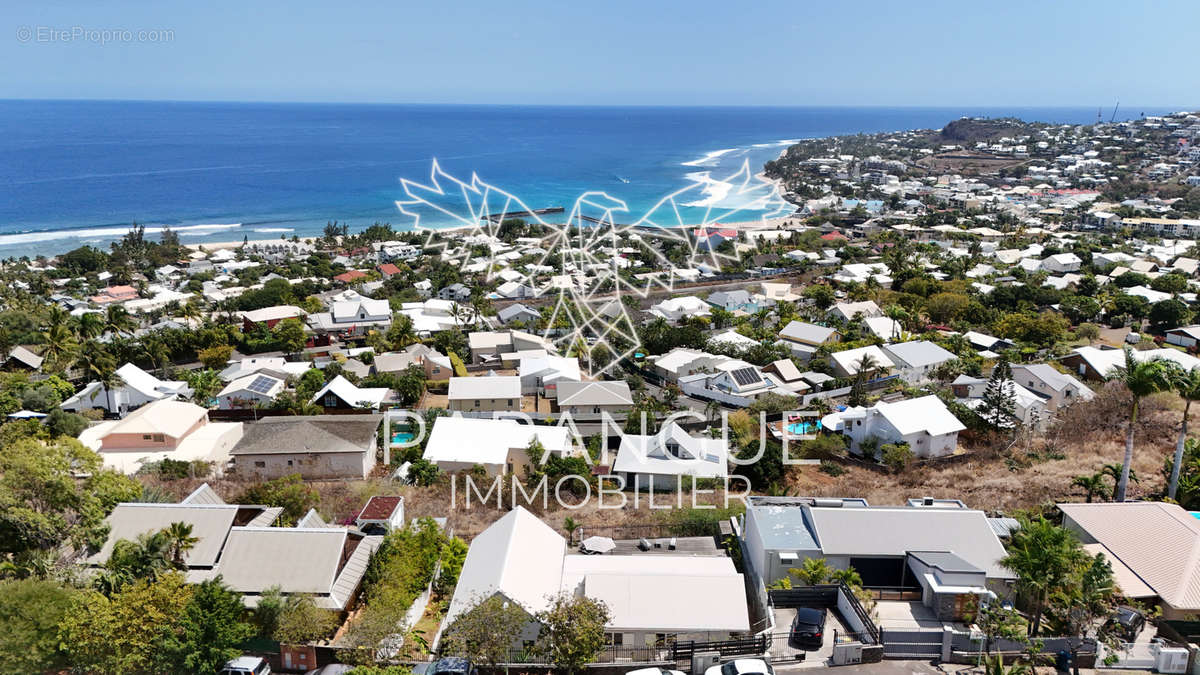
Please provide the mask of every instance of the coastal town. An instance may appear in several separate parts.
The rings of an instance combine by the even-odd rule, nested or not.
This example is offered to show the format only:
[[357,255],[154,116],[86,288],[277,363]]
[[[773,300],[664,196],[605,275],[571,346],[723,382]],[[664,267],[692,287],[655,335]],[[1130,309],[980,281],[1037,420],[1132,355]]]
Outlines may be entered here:
[[0,263],[0,626],[0,673],[546,673],[743,675],[845,667],[856,673],[902,661],[902,672],[1012,672],[1013,665],[1190,674],[1200,665],[1200,441],[1189,424],[1200,383],[1200,112],[1114,119],[1084,125],[963,117],[937,129],[806,139],[789,146],[754,179],[786,199],[786,213],[671,228],[585,217],[568,205],[488,212],[472,227],[416,230],[400,219],[356,231],[331,220],[323,235],[185,245],[177,234],[134,227],[115,243]]

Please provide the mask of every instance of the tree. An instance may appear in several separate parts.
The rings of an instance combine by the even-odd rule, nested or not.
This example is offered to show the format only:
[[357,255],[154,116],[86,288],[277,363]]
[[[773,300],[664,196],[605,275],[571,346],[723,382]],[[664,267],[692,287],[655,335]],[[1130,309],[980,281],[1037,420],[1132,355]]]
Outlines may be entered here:
[[1092,503],[1095,497],[1100,497],[1102,500],[1107,499],[1109,493],[1104,474],[1099,472],[1089,475],[1080,475],[1073,478],[1071,485],[1085,490],[1085,499],[1086,503]]
[[284,352],[293,354],[301,351],[306,343],[306,339],[304,326],[298,319],[291,318],[280,321],[273,330],[274,337]]
[[224,663],[242,654],[239,646],[254,634],[253,626],[243,620],[244,609],[240,593],[228,589],[219,576],[191,587],[191,594],[178,622],[177,631],[168,638],[163,647],[173,666],[180,671],[195,673],[210,673],[218,671]]
[[492,594],[478,602],[457,617],[446,630],[444,652],[468,658],[476,663],[491,666],[511,661],[510,650],[531,620],[529,614],[518,604],[509,600],[498,594]]
[[822,284],[813,284],[804,289],[802,296],[810,301],[821,310],[826,310],[835,303],[836,297],[833,291],[829,286]]
[[328,637],[337,626],[337,618],[334,612],[318,607],[311,596],[304,595],[298,596],[292,595],[283,599],[280,612],[271,637],[284,644],[302,644]]
[[5,627],[0,633],[0,675],[21,675],[59,670],[65,666],[65,655],[60,648],[58,637],[58,626],[72,608],[77,591],[54,581],[29,579],[0,582],[0,626]]
[[197,354],[199,359],[206,368],[217,370],[222,369],[228,364],[233,352],[233,347],[225,344],[221,344],[199,350]]
[[593,661],[604,648],[605,628],[612,615],[604,602],[584,596],[576,596],[563,593],[554,598],[549,608],[537,614],[537,619],[542,627],[534,648],[569,675]]
[[1137,359],[1133,350],[1126,346],[1124,364],[1117,367],[1109,379],[1120,382],[1128,389],[1131,399],[1122,472],[1114,494],[1114,501],[1121,502],[1125,501],[1134,451],[1134,435],[1139,407],[1142,398],[1168,388],[1170,381],[1170,367],[1167,361],[1157,358],[1141,361]]
[[1069,295],[1062,298],[1059,303],[1060,309],[1072,323],[1078,324],[1092,319],[1100,313],[1100,305],[1094,298],[1082,295]]
[[1018,641],[1025,637],[1026,625],[1019,613],[1014,609],[1003,606],[1000,602],[981,602],[979,596],[971,596],[966,613],[967,623],[977,626],[984,637],[984,653],[990,657],[992,651],[992,647],[998,639],[1013,641]]
[[931,321],[941,324],[947,323],[957,319],[969,304],[970,298],[963,294],[947,292],[940,292],[929,297],[925,304],[925,310]]
[[1000,561],[1003,566],[1013,571],[1018,576],[1017,585],[1033,605],[1029,634],[1032,638],[1037,636],[1050,593],[1066,584],[1082,558],[1086,556],[1074,534],[1040,516],[1035,519],[1021,518],[1019,529],[1012,534],[1007,556]]
[[1167,496],[1171,499],[1175,499],[1179,482],[1180,468],[1183,463],[1185,443],[1187,437],[1190,407],[1194,401],[1200,400],[1200,370],[1173,367],[1170,374],[1170,381],[1171,387],[1183,400],[1185,405],[1169,478]]
[[1115,627],[1105,621],[1116,607],[1116,592],[1111,565],[1101,553],[1093,557],[1083,553],[1070,582],[1053,595],[1058,633],[1072,638],[1069,642],[1074,668],[1074,675],[1079,675],[1078,654],[1089,639],[1105,642],[1107,647],[1114,650],[1119,648]]
[[193,391],[192,401],[203,407],[209,407],[216,396],[223,388],[224,384],[217,371],[210,369],[188,371],[184,376],[189,386]]
[[418,340],[412,317],[405,314],[396,314],[393,319],[392,323],[387,332],[387,339],[390,344],[392,349],[403,349],[417,342]]
[[283,508],[278,524],[285,527],[293,525],[311,509],[319,505],[321,496],[315,489],[306,485],[298,472],[248,487],[237,496],[233,503],[263,505]]
[[1095,342],[1099,338],[1100,334],[1099,326],[1093,323],[1082,323],[1076,329],[1076,334],[1081,339],[1087,340],[1089,345]]
[[101,675],[125,675],[135,673],[157,673],[174,671],[162,646],[171,640],[192,592],[181,573],[170,572],[154,580],[140,581],[109,597],[97,592],[87,592],[64,617],[59,630],[59,639],[72,664],[81,671]]
[[998,429],[1013,426],[1017,419],[1016,410],[1015,387],[1012,377],[1011,365],[1002,356],[996,362],[976,413],[994,429]]
[[805,585],[816,585],[823,584],[829,581],[834,570],[829,565],[827,561],[823,558],[807,558],[802,562],[800,567],[796,568],[790,568],[788,571],[789,575],[795,577]]
[[188,551],[192,550],[199,541],[197,537],[193,536],[193,524],[182,522],[174,522],[162,531],[167,540],[167,554],[173,566],[177,569],[185,569],[184,556]]
[[1191,314],[1186,304],[1176,298],[1170,298],[1155,303],[1150,306],[1148,317],[1152,325],[1159,326],[1175,327],[1186,324]]

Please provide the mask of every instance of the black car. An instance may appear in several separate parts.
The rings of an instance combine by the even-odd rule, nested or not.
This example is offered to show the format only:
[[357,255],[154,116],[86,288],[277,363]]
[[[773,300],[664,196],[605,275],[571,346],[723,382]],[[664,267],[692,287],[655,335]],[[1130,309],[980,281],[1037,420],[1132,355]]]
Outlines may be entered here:
[[1127,642],[1134,642],[1145,625],[1145,618],[1138,610],[1121,605],[1107,621],[1107,628]]
[[790,638],[792,643],[806,649],[818,649],[822,646],[827,613],[826,609],[804,608],[799,608],[791,626]]
[[414,675],[475,675],[479,673],[470,660],[460,657],[445,657],[431,663],[419,664],[413,668]]

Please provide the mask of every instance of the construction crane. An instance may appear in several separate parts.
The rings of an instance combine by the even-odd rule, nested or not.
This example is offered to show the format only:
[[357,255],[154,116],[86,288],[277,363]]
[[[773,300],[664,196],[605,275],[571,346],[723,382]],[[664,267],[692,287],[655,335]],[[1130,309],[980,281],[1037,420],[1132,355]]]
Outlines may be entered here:
[[1118,99],[1114,108],[1112,115],[1110,119],[1110,123],[1112,123],[1115,119],[1115,117],[1119,108],[1119,99]]

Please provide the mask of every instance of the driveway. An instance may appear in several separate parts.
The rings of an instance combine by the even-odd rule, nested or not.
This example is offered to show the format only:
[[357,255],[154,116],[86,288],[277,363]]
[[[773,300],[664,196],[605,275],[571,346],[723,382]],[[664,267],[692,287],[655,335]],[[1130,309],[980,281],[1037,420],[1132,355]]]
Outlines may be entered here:
[[788,663],[803,654],[805,666],[813,667],[830,664],[836,635],[845,635],[846,631],[835,610],[828,610],[822,644],[819,649],[806,649],[793,644],[790,638],[790,629],[797,610],[793,608],[772,608],[775,622],[774,638],[768,651],[773,663]]

